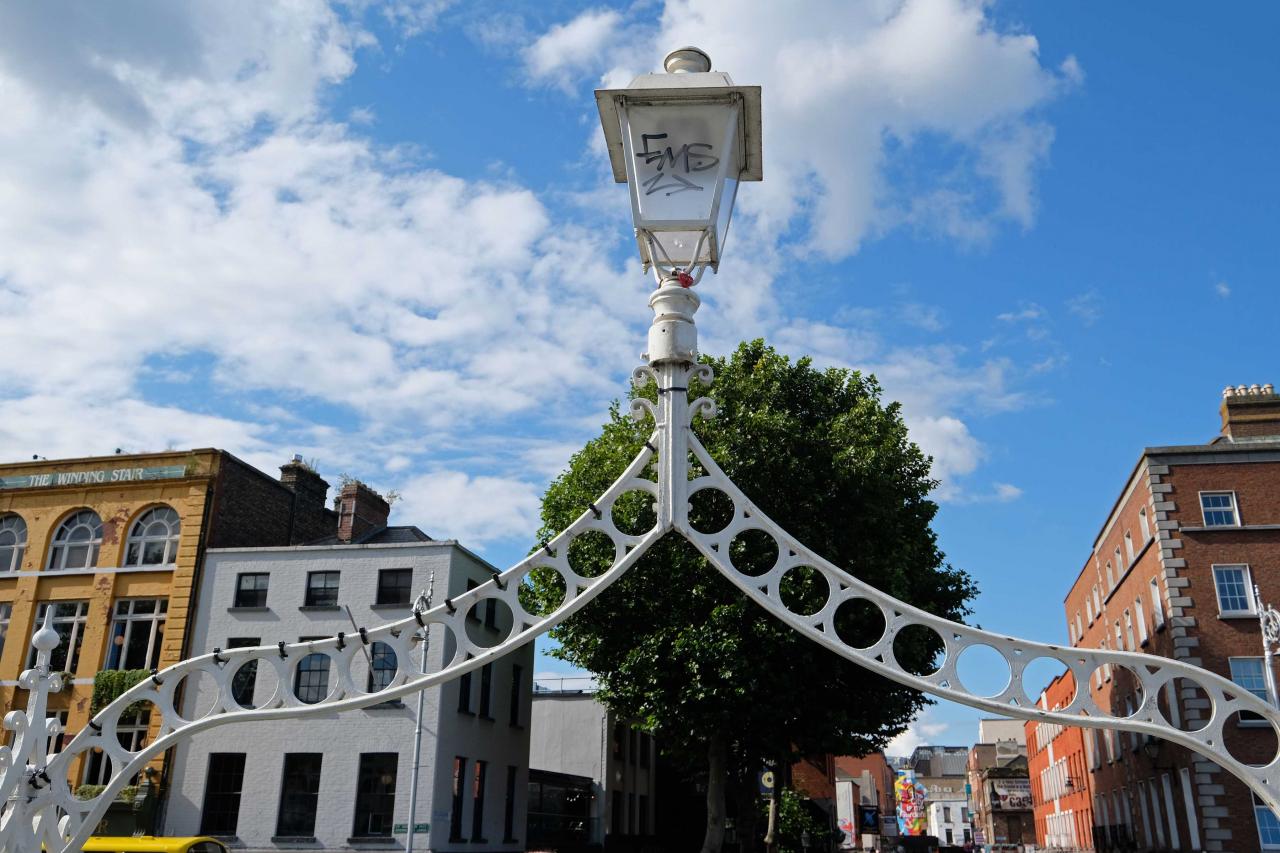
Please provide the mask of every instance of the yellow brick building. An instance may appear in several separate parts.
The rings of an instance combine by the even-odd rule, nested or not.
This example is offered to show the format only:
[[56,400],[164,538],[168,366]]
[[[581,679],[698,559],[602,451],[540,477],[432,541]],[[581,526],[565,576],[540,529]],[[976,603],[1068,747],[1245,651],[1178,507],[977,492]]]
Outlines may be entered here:
[[[26,707],[27,695],[16,683],[20,672],[32,664],[30,639],[49,607],[54,609],[55,627],[64,639],[54,654],[54,668],[70,673],[65,690],[50,698],[50,711],[64,719],[66,733],[77,733],[89,720],[94,677],[102,669],[162,669],[186,656],[185,639],[206,546],[289,545],[333,533],[337,516],[325,506],[328,485],[298,459],[284,467],[278,481],[222,450],[201,450],[0,464],[0,708]],[[122,730],[122,737],[132,749],[143,743],[155,722],[143,714]],[[101,783],[110,772],[100,758],[92,757],[76,769],[76,782]]]

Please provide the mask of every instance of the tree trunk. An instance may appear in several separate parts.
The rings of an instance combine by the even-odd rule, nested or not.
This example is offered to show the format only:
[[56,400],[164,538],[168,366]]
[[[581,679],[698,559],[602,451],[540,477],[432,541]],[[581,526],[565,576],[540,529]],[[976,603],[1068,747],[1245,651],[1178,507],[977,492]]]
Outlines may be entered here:
[[766,834],[764,840],[766,853],[776,853],[778,846],[778,838],[779,828],[778,823],[781,793],[783,782],[781,771],[782,767],[781,762],[774,762],[771,768],[773,777],[773,783],[770,793]]
[[708,770],[706,792],[707,817],[705,834],[701,853],[721,853],[723,844],[726,813],[727,744],[723,734],[717,733],[711,737],[708,743]]

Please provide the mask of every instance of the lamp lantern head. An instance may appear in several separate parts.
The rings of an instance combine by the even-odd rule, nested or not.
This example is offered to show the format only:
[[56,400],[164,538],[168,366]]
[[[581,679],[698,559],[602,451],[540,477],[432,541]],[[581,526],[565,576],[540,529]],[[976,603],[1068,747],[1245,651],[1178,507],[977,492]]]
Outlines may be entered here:
[[683,47],[669,54],[664,63],[665,73],[641,74],[627,88],[598,90],[595,94],[615,181],[628,183],[639,252],[646,271],[653,269],[658,279],[679,278],[684,285],[694,283],[708,266],[718,271],[739,181],[762,181],[760,87],[735,86],[727,74],[711,71],[710,56],[695,47]]

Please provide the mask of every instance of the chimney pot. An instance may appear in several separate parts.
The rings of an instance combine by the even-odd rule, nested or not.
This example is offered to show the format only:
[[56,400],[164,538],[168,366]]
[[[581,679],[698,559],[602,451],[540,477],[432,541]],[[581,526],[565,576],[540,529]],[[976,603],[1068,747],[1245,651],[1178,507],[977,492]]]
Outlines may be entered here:
[[1256,384],[1248,385],[1226,386],[1220,410],[1222,421],[1222,434],[1233,441],[1269,439],[1280,440],[1280,398],[1275,395],[1275,389],[1272,383],[1262,385]]

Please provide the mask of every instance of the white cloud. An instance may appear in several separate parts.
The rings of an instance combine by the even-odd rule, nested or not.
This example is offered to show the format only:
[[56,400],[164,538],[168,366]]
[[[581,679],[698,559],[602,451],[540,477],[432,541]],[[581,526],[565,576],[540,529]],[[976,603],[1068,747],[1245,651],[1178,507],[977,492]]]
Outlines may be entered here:
[[[617,393],[643,339],[645,282],[608,260],[625,229],[581,228],[509,178],[472,182],[430,167],[413,150],[379,148],[359,130],[376,117],[371,106],[330,115],[331,92],[352,74],[362,50],[377,50],[362,16],[385,15],[401,38],[437,25],[445,2],[349,3],[339,12],[321,0],[173,4],[155,0],[126,7],[0,3],[0,331],[6,365],[0,459],[207,445],[227,447],[268,470],[295,451],[321,459],[326,471],[385,472],[404,495],[397,517],[466,542],[529,537],[536,527],[537,480],[552,474],[586,426],[555,409],[593,412]],[[764,334],[823,358],[876,371],[950,481],[973,473],[983,454],[964,418],[1019,405],[1000,360],[969,362],[961,347],[900,348],[842,325],[798,321],[775,296],[778,276],[796,252],[843,257],[868,237],[905,223],[920,227],[929,204],[976,240],[992,221],[1025,224],[1034,213],[1034,173],[1050,138],[1035,111],[1079,75],[1041,67],[1034,37],[998,33],[979,5],[952,0],[867,5],[820,1],[804,16],[774,3],[743,7],[720,0],[673,0],[650,23],[629,17],[654,10],[590,11],[530,41],[520,59],[540,84],[596,74],[622,83],[655,65],[661,47],[697,42],[744,82],[766,84],[766,182],[743,193],[725,277],[735,282],[732,294],[707,287],[703,349],[725,352],[743,337]],[[966,152],[950,176],[903,189],[886,171],[921,139],[938,133]],[[356,422],[342,429],[305,411],[314,404]],[[169,382],[181,403],[156,404],[152,381]],[[219,394],[240,404],[237,417],[211,415]],[[551,441],[529,441],[539,423],[557,433]],[[941,322],[922,308],[915,320],[926,329]],[[775,235],[805,234],[799,249]]]
[[1045,310],[1040,306],[1034,303],[1023,305],[1019,310],[1000,313],[995,317],[999,321],[1009,323],[1027,322],[1042,319],[1046,316]]
[[1077,317],[1087,326],[1091,326],[1099,320],[1102,314],[1100,293],[1095,288],[1071,298],[1067,300],[1066,304],[1068,311]]
[[1215,293],[1222,298],[1228,298],[1231,294],[1231,287],[1224,281],[1219,281],[1214,286]]
[[884,751],[889,756],[909,756],[917,747],[945,742],[950,727],[947,723],[935,720],[932,709],[926,708],[908,726],[905,730],[889,742]]
[[528,74],[535,80],[568,86],[575,74],[597,67],[613,43],[622,22],[622,15],[617,11],[605,9],[593,9],[582,13],[569,22],[551,27],[524,50],[524,57]]
[[417,475],[405,481],[399,490],[402,500],[396,504],[396,518],[403,523],[415,523],[435,538],[452,538],[477,549],[496,540],[512,538],[530,539],[538,526],[540,494],[530,483],[516,479],[468,475],[458,471],[439,470]]

